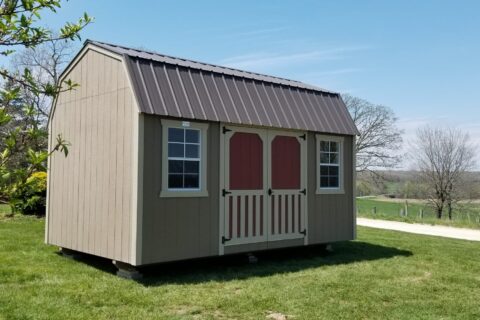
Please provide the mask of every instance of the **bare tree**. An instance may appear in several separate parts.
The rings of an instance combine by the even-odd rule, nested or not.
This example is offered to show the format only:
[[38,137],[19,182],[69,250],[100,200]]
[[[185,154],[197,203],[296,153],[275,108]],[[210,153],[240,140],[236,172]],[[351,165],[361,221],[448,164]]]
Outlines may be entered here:
[[357,166],[357,172],[368,171],[372,172],[376,169],[393,168],[400,162],[400,158],[397,153],[402,144],[402,131],[396,125],[397,118],[391,109],[385,106],[373,104],[365,100],[346,94],[342,97],[360,133],[356,140]]
[[418,170],[420,179],[429,187],[427,193],[427,198],[436,211],[437,218],[441,219],[445,208],[448,210],[448,218],[452,219],[453,207],[465,197],[460,187],[465,179],[468,172],[475,164],[475,153],[476,147],[470,140],[468,133],[465,133],[458,129],[446,128],[434,128],[428,126],[417,130],[415,143],[412,147],[412,155],[416,163]]
[[[45,85],[50,84],[54,85],[58,83],[59,77],[62,71],[71,59],[75,48],[73,42],[62,39],[58,39],[45,42],[33,48],[27,48],[15,54],[12,58],[11,64],[13,73],[22,73],[25,68],[29,69],[34,80],[38,83]],[[21,89],[21,97],[27,105],[31,105],[38,111],[38,115],[40,122],[44,122],[48,117],[52,101],[52,97],[45,94],[38,94],[38,92],[34,92],[27,87]]]

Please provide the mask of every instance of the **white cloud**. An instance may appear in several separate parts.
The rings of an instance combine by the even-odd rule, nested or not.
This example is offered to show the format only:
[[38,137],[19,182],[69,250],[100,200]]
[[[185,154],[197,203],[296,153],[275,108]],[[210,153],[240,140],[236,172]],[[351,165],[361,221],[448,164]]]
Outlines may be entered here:
[[284,31],[290,29],[286,27],[273,27],[275,28],[256,29],[256,30],[241,32],[237,34],[233,35],[229,35],[229,37],[244,36],[252,36],[265,35],[279,32]]
[[319,77],[335,75],[339,75],[355,73],[363,71],[363,69],[359,68],[342,68],[344,69],[339,69],[323,71],[314,73],[311,74],[312,77]]
[[231,57],[223,59],[218,63],[234,68],[245,69],[249,69],[253,70],[258,69],[272,68],[288,65],[289,66],[321,61],[342,59],[346,53],[367,49],[367,47],[362,47],[342,47],[319,50],[286,54],[263,52],[241,55]]
[[349,77],[349,75],[356,73],[364,72],[366,70],[359,68],[340,68],[338,69],[333,69],[322,71],[317,71],[298,74],[297,79],[304,82],[321,87],[325,87],[338,92],[354,94],[357,90],[354,88],[345,86],[345,79]]

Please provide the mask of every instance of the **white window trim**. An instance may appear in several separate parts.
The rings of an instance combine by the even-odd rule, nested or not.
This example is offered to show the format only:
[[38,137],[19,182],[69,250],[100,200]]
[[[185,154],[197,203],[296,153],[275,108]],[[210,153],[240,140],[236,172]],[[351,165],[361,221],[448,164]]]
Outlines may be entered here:
[[[162,128],[162,183],[160,197],[208,197],[207,182],[207,138],[208,124],[206,123],[193,122],[189,121],[180,121],[164,119],[161,120]],[[188,128],[200,130],[200,156],[199,189],[168,189],[168,128],[177,128],[188,129]]]
[[[320,135],[316,135],[316,165],[315,163],[316,171],[316,194],[345,194],[344,187],[344,138],[340,136]],[[320,188],[320,141],[333,141],[339,143],[339,164],[339,187],[333,188],[330,187],[326,188]]]

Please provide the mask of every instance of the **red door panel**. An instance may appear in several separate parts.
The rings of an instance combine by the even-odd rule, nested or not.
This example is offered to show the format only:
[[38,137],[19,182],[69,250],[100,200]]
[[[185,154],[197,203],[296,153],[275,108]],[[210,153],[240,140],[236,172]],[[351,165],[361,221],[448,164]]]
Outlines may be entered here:
[[230,139],[229,170],[230,190],[257,190],[263,188],[263,143],[260,137],[254,133],[236,132]]
[[281,136],[279,135],[274,138],[271,145],[272,185],[272,189],[300,189],[301,167],[301,157],[300,144],[296,137],[288,136]]

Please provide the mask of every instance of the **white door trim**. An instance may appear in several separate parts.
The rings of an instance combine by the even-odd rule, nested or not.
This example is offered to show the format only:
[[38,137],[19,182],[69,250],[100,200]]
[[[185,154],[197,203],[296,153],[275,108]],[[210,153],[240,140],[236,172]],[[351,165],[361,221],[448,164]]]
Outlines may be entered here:
[[[267,242],[267,232],[266,228],[267,224],[267,197],[266,192],[267,188],[267,175],[266,166],[267,150],[265,146],[267,142],[267,133],[265,129],[229,125],[221,124],[220,131],[221,138],[220,139],[221,146],[220,147],[220,205],[219,252],[223,255],[225,246],[263,242]],[[229,140],[236,132],[253,133],[258,135],[262,141],[263,171],[263,185],[261,190],[229,190],[229,176],[230,168],[229,155],[230,147]],[[226,216],[227,213],[226,206],[231,204],[226,201],[233,201],[232,207],[237,215],[238,211],[237,202],[240,197],[241,207],[247,203],[249,209],[253,209],[253,195],[256,199],[255,212],[262,211],[264,220],[261,225],[263,225],[262,235],[251,236],[245,237],[246,236],[228,238],[227,233],[229,226],[229,220]],[[240,229],[242,233],[245,229],[245,221],[242,217],[240,220]],[[232,220],[232,229],[237,231],[237,220]],[[252,219],[247,219],[249,224],[247,230],[252,230]],[[263,196],[263,208],[260,208],[260,196]],[[259,215],[255,214],[257,218],[256,225],[260,225]],[[230,192],[228,195],[223,196],[223,190]],[[224,127],[228,130],[224,134]],[[233,197],[236,197],[234,202]]]
[[[296,234],[288,234],[272,236],[271,223],[271,199],[268,194],[268,190],[271,186],[271,144],[273,140],[277,135],[286,136],[295,136],[299,142],[301,147],[301,190],[307,188],[307,133],[303,131],[281,130],[274,130],[252,127],[231,125],[220,123],[220,172],[219,176],[220,180],[219,212],[220,217],[219,222],[219,254],[223,256],[225,246],[292,239],[299,239],[303,237],[305,246],[308,242],[308,236],[300,233]],[[235,132],[257,133],[262,140],[263,144],[263,190],[242,190],[240,194],[246,196],[263,196],[264,229],[262,236],[237,238],[225,241],[221,238],[226,237],[229,226],[227,226],[228,220],[226,216],[227,212],[226,206],[230,204],[228,195],[223,197],[223,190],[231,192],[235,195],[236,191],[228,190],[229,182],[229,146],[229,140]],[[308,222],[307,193],[301,197],[301,202],[302,230],[308,230]],[[276,190],[277,194],[293,194],[299,192],[299,190]],[[249,205],[252,205],[251,197],[246,200]],[[240,199],[241,203],[244,201],[244,197]],[[235,223],[233,230],[237,229]],[[224,128],[228,129],[224,132]],[[234,211],[236,207],[234,203]]]
[[[296,137],[300,145],[301,158],[300,161],[301,165],[300,190],[273,190],[273,195],[279,195],[283,196],[288,195],[299,194],[301,190],[307,190],[307,167],[308,163],[307,158],[307,133],[302,131],[288,131],[278,130],[268,130],[268,142],[267,146],[268,150],[268,160],[267,164],[268,178],[268,188],[272,188],[271,160],[272,162],[271,155],[272,142],[276,136],[287,136]],[[269,219],[269,236],[268,241],[273,241],[304,238],[304,245],[308,244],[307,234],[295,233],[276,235],[272,235],[271,222]],[[301,200],[301,230],[308,231],[308,226],[307,193],[306,191],[304,196],[302,193]],[[271,201],[269,198],[268,205],[268,212],[270,218],[271,216]]]

